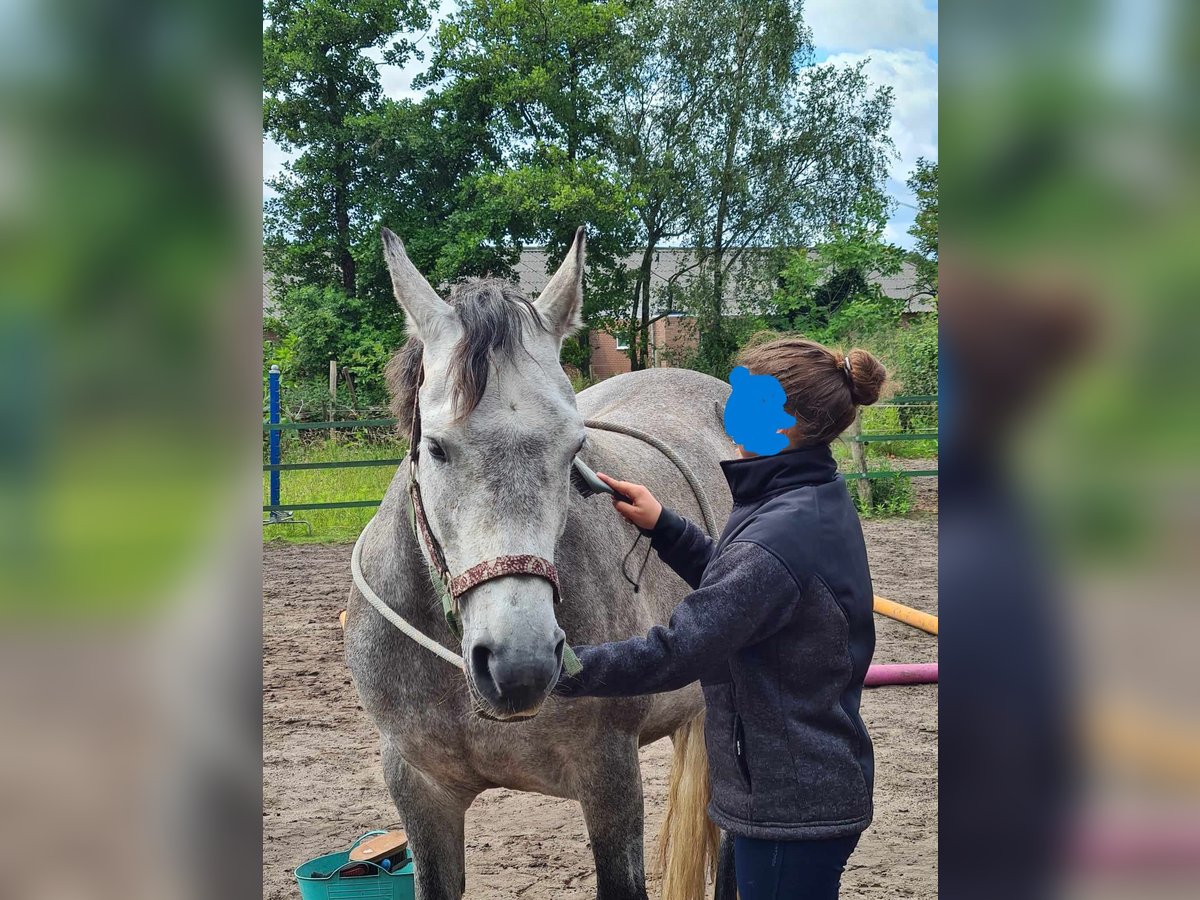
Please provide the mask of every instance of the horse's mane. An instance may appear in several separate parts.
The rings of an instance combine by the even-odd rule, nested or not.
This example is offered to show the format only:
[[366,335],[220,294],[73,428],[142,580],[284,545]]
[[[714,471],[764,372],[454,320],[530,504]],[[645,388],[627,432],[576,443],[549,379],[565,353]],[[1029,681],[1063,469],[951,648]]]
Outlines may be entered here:
[[[462,328],[462,336],[453,349],[450,369],[454,373],[453,397],[456,414],[460,419],[470,414],[482,399],[494,361],[511,355],[522,346],[525,325],[530,321],[545,332],[546,325],[529,300],[510,283],[499,279],[483,279],[456,286],[449,300]],[[424,344],[414,336],[409,338],[388,363],[385,373],[391,400],[391,412],[399,420],[398,431],[407,433],[411,419]]]

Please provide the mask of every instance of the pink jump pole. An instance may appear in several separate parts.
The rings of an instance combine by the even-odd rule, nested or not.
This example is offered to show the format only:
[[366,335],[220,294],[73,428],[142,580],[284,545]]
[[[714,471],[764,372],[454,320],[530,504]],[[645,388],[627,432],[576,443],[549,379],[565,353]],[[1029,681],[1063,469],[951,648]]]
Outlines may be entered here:
[[938,684],[938,663],[930,664],[888,664],[870,665],[864,683],[866,687],[924,684]]

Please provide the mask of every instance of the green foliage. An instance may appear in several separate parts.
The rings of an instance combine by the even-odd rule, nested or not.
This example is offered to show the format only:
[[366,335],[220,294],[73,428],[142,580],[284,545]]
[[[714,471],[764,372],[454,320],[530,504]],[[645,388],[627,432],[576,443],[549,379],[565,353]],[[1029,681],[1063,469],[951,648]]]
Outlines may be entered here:
[[[742,252],[746,246],[801,245],[855,217],[856,208],[882,191],[889,149],[890,91],[872,88],[860,66],[816,66],[800,0],[698,0],[694,4],[564,0],[465,0],[437,29],[428,68],[413,85],[428,92],[418,101],[384,99],[369,47],[395,66],[418,56],[415,37],[429,20],[420,0],[268,0],[264,8],[264,132],[300,155],[272,185],[278,196],[266,203],[265,255],[294,345],[296,378],[318,379],[331,357],[352,365],[368,393],[381,387],[382,363],[403,337],[378,239],[381,222],[401,235],[416,266],[438,287],[477,275],[512,276],[522,245],[545,243],[550,270],[558,263],[579,223],[590,228],[584,316],[588,326],[629,332],[635,368],[648,364],[646,329],[663,305],[698,316],[700,346],[691,364],[724,378],[733,352],[753,327],[741,321],[748,311],[723,308],[728,283],[774,282],[779,266]],[[649,264],[629,272],[624,263],[633,248],[683,239],[698,248],[690,283],[651,284]],[[813,287],[835,296],[863,294],[862,267],[834,259],[837,271]],[[840,302],[843,331],[876,327],[877,308]],[[567,361],[586,371],[586,343],[568,344]]]
[[264,330],[272,331],[281,336],[277,341],[263,340],[263,375],[265,380],[272,365],[279,365],[282,377],[288,377],[295,374],[297,362],[297,348],[299,336],[287,331],[281,320],[264,317]]
[[905,327],[898,330],[892,335],[889,350],[891,366],[890,374],[905,394],[920,395],[937,394],[938,360],[938,313],[934,312],[917,315]]
[[421,0],[265,0],[263,42],[263,129],[286,150],[297,149],[300,155],[270,185],[278,195],[265,204],[266,260],[276,279],[294,279],[308,285],[338,284],[351,297],[358,292],[355,251],[371,211],[373,146],[379,135],[372,115],[380,109],[382,93],[377,65],[362,52],[376,47],[388,64],[402,65],[413,55],[415,44],[399,36],[428,26],[428,14]]
[[[442,246],[459,246],[465,255],[485,237],[501,241],[504,234],[514,247],[533,243],[546,244],[551,269],[561,260],[579,224],[588,225],[587,322],[595,325],[605,312],[622,305],[626,284],[622,264],[637,238],[636,216],[627,178],[619,171],[608,148],[613,147],[613,74],[630,49],[620,24],[631,14],[625,2],[582,3],[577,0],[470,0],[439,26],[430,68],[416,83],[436,91],[425,101],[443,107],[446,121],[462,121],[464,105],[480,126],[480,144],[488,149],[487,162],[466,172],[448,223],[456,233],[447,236]],[[436,273],[449,280],[471,272],[444,253]]]
[[587,373],[589,368],[590,354],[590,343],[587,329],[583,329],[578,333],[567,338],[563,342],[559,360],[563,366],[572,366],[582,373]]
[[901,516],[908,514],[913,508],[914,492],[911,479],[903,476],[871,479],[871,505],[867,507],[855,486],[851,485],[851,493],[860,515],[867,517],[878,517]]
[[[936,395],[938,391],[938,313],[934,312],[915,315],[906,325],[889,333],[882,354],[889,370],[889,376],[901,394],[916,395]],[[899,408],[899,423],[903,431],[936,431],[938,426],[937,405],[926,406],[905,406]]]
[[827,237],[810,250],[792,251],[780,275],[780,286],[772,299],[767,317],[768,324],[774,328],[801,333],[823,343],[842,345],[855,344],[898,327],[905,305],[904,299],[886,296],[877,282],[879,278],[894,275],[901,270],[903,251],[882,239],[889,205],[880,194],[866,194],[859,198],[849,222],[832,226]]
[[707,371],[724,371],[738,343],[726,330],[725,289],[734,267],[748,265],[741,248],[764,244],[799,246],[854,215],[859,203],[882,192],[891,142],[887,134],[893,100],[889,89],[872,90],[862,66],[814,66],[811,33],[802,20],[802,4],[793,0],[705,0],[685,7],[674,43],[680,47],[681,74],[698,86],[695,101],[703,112],[697,130],[698,178],[694,188],[700,203],[690,212],[688,229],[700,258],[699,281],[708,287],[694,295],[693,308],[700,322],[699,364]]
[[597,383],[596,380],[589,377],[572,375],[570,379],[573,390],[578,393]]
[[762,330],[761,320],[756,317],[741,316],[725,318],[721,343],[711,342],[705,346],[703,341],[697,342],[695,348],[675,353],[670,359],[670,364],[703,372],[726,382],[734,365],[737,351],[748,344],[752,339],[763,340],[767,333]]
[[907,232],[916,239],[916,259],[917,279],[916,286],[921,292],[934,296],[938,294],[938,253],[939,235],[938,212],[938,164],[919,157],[916,168],[907,181],[907,186],[916,195],[918,210],[913,226]]
[[338,288],[297,285],[286,289],[277,299],[296,340],[290,345],[294,358],[292,374],[309,374],[326,373],[331,358],[351,370],[361,397],[385,397],[384,368],[394,349],[403,342],[403,319],[394,303],[383,309],[366,298],[348,296]]
[[571,162],[598,155],[608,136],[608,113],[605,107],[607,63],[621,45],[618,27],[629,6],[619,0],[583,3],[573,0],[466,0],[440,25],[429,70],[416,81],[418,88],[453,82],[466,87],[496,111],[489,124],[512,159],[524,164],[542,160],[555,150],[562,150]]
[[[897,406],[885,404],[862,408],[862,426],[864,434],[911,434],[937,431],[936,407],[926,406]],[[920,440],[872,441],[866,444],[867,457],[921,459],[936,457],[938,445],[936,439]]]

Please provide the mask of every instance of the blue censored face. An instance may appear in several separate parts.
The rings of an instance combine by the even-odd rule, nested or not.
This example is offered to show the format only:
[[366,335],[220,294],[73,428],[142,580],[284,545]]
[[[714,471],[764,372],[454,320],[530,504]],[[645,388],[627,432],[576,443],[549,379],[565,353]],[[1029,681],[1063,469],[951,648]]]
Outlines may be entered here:
[[750,452],[760,455],[775,455],[788,447],[789,439],[778,432],[796,425],[796,419],[783,410],[787,395],[776,377],[769,375],[752,375],[747,368],[740,366],[731,371],[730,382],[734,390],[728,399],[724,413],[724,426],[730,438]]

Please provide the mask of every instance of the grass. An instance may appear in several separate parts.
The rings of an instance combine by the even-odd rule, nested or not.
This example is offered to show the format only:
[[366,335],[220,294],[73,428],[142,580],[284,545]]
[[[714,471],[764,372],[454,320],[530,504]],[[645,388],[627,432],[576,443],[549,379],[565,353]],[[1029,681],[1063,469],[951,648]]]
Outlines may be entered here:
[[[280,473],[280,494],[282,503],[307,503],[381,499],[396,472],[396,466],[284,471]],[[390,436],[384,437],[356,432],[352,437],[328,437],[317,440],[302,440],[293,434],[284,438],[282,457],[284,463],[333,462],[400,458],[406,453],[406,441]],[[374,507],[295,511],[295,517],[311,523],[313,532],[310,536],[304,526],[296,524],[264,526],[264,538],[300,542],[353,541],[374,514]],[[263,472],[263,504],[268,503],[269,473]]]
[[[863,409],[863,434],[937,433],[938,427],[936,407],[920,406],[901,407],[882,405]],[[936,457],[938,445],[936,440],[907,440],[891,442],[869,443],[867,447],[868,457],[893,457],[914,459]]]

